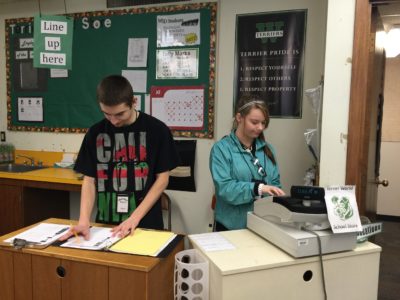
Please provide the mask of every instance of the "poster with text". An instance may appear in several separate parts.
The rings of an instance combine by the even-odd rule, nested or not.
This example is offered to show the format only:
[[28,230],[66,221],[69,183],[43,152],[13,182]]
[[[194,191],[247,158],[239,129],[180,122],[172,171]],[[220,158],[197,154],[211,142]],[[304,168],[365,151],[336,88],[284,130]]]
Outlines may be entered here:
[[249,95],[266,101],[271,117],[294,118],[302,118],[302,98],[306,19],[307,11],[303,10],[288,11],[256,14],[237,15],[236,24],[235,75],[235,88],[234,95],[236,103],[242,96]]
[[200,45],[200,13],[187,13],[185,14],[161,15],[157,16],[157,47],[185,46],[192,45]]
[[157,50],[156,57],[156,79],[198,79],[199,73],[199,49],[197,48],[192,49],[187,48],[183,49],[177,49]]

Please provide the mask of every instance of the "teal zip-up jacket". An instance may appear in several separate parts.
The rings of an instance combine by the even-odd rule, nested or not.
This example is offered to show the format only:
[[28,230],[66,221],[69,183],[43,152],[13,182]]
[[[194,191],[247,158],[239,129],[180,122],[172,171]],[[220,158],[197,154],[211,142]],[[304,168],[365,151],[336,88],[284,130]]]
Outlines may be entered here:
[[[258,172],[258,168],[252,163],[252,154],[243,149],[234,131],[233,131],[216,143],[215,143],[211,150],[209,164],[215,187],[216,202],[215,215],[215,219],[229,229],[241,229],[246,228],[248,211],[253,211],[253,203],[256,196],[254,190],[255,180],[263,181],[266,184],[276,186],[281,188],[280,175],[278,164],[274,165],[264,152],[265,141],[256,138],[256,146],[255,157],[259,159],[261,165],[268,174],[263,178]],[[268,146],[271,150],[276,161],[275,149],[268,143]]]

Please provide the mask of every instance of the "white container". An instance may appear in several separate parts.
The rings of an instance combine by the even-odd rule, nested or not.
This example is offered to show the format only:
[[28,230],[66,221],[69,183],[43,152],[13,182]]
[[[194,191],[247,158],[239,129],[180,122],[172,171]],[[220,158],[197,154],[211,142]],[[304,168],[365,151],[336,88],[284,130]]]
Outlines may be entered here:
[[180,251],[175,256],[174,288],[174,300],[209,300],[209,268],[208,261],[197,249],[190,249],[188,250]]

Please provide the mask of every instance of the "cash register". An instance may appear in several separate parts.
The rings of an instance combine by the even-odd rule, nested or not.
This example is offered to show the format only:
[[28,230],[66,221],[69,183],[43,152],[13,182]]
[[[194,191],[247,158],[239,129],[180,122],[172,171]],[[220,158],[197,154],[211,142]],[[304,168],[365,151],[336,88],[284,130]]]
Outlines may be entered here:
[[290,196],[283,196],[267,197],[259,199],[254,202],[254,211],[247,214],[247,228],[259,235],[291,255],[295,257],[303,257],[330,253],[355,249],[356,244],[357,232],[341,233],[333,233],[330,227],[325,200],[325,193],[323,187],[305,186],[292,186]]

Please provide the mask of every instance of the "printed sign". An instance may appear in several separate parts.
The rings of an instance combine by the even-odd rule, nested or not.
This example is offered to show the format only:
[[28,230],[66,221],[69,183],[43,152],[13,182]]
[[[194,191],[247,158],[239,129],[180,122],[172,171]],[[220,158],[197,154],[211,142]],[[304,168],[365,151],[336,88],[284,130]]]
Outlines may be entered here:
[[34,19],[34,67],[39,68],[66,69],[72,69],[72,50],[73,28],[73,21],[70,17],[58,16],[36,16]]
[[334,233],[357,232],[362,231],[362,227],[359,215],[358,208],[356,201],[355,192],[355,186],[333,186],[325,188],[325,200],[327,208],[329,221],[331,225],[332,230]]
[[184,49],[179,49],[157,50],[156,64],[156,79],[198,79],[199,50],[200,49],[190,49],[186,48]]
[[19,97],[18,100],[18,120],[21,121],[39,122],[43,122],[43,98],[41,97]]
[[187,14],[163,15],[157,16],[157,47],[183,46],[194,45],[200,45],[200,13],[189,13]]

